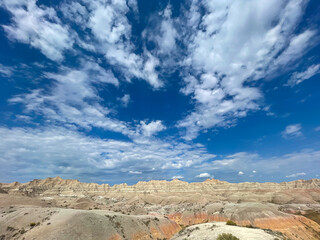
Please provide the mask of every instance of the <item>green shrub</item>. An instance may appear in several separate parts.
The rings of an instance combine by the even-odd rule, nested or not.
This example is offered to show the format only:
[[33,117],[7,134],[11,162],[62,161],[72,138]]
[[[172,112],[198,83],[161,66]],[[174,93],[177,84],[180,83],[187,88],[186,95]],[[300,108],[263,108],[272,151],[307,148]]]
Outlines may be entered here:
[[31,222],[30,225],[32,227],[36,226],[36,223],[35,222]]
[[247,225],[244,227],[250,228],[254,228],[254,226],[250,224],[251,225]]
[[237,224],[231,220],[229,220],[225,223],[228,225],[237,226]]
[[231,234],[230,234],[223,233],[219,235],[217,239],[218,240],[240,240],[240,239]]

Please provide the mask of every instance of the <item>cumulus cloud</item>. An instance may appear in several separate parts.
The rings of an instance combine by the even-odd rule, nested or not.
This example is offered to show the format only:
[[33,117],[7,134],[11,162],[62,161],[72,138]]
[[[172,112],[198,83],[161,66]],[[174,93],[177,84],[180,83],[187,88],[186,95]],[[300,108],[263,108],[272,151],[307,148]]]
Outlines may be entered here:
[[292,87],[299,84],[304,81],[316,75],[320,72],[320,64],[315,64],[310,66],[309,65],[308,69],[302,72],[295,72],[292,74],[290,79],[289,79],[287,84]]
[[240,171],[238,173],[239,176],[244,175],[244,172]]
[[25,1],[25,0],[18,1],[2,0],[1,6],[8,10],[12,15],[12,25],[4,25],[3,27],[7,34],[9,39],[18,41],[24,43],[29,44],[33,47],[38,49],[46,56],[50,59],[56,61],[60,61],[64,58],[63,54],[65,50],[71,49],[74,43],[73,34],[67,26],[62,24],[60,20],[57,16],[56,11],[52,8],[43,6],[39,7],[36,2],[36,0]]
[[198,178],[209,178],[213,177],[211,174],[207,173],[200,173],[200,174],[195,177]]
[[145,121],[141,121],[140,124],[140,130],[143,135],[147,137],[150,137],[155,134],[166,129],[166,128],[162,123],[162,121],[158,120],[154,121],[149,122],[151,123],[146,123]]
[[293,125],[288,125],[282,133],[282,136],[285,138],[292,138],[302,136],[301,127],[302,129],[301,124],[291,124]]
[[301,176],[305,176],[307,174],[303,172],[299,173],[297,173],[286,176],[288,178],[293,178]]
[[179,122],[178,126],[186,129],[186,139],[194,139],[201,130],[219,126],[226,127],[233,126],[238,118],[244,117],[250,112],[261,108],[261,100],[263,96],[259,88],[254,86],[256,81],[286,70],[288,66],[301,57],[312,45],[312,38],[316,32],[309,29],[295,36],[294,31],[299,23],[304,10],[306,1],[286,1],[266,0],[257,2],[253,1],[228,1],[218,2],[193,0],[184,19],[180,19],[183,25],[185,34],[182,39],[187,49],[186,57],[181,61],[181,66],[186,68],[184,77],[185,87],[181,90],[184,94],[189,95],[194,99],[196,106],[193,112]]

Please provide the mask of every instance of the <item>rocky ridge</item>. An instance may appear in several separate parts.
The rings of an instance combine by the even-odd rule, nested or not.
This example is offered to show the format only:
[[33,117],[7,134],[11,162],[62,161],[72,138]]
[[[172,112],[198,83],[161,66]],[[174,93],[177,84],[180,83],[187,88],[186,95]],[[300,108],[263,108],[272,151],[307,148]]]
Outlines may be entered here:
[[134,185],[130,186],[124,183],[112,186],[107,184],[83,183],[77,180],[66,180],[59,177],[49,178],[41,180],[36,179],[26,183],[20,183],[16,182],[8,184],[0,183],[0,188],[2,192],[6,192],[11,194],[20,193],[28,195],[37,195],[41,194],[50,195],[64,194],[85,195],[97,196],[98,195],[105,195],[111,193],[190,193],[201,192],[222,191],[268,191],[305,190],[320,190],[320,179],[300,180],[289,182],[275,183],[269,182],[263,183],[253,182],[231,183],[214,179],[208,179],[203,182],[197,182],[189,183],[175,179],[171,181],[159,180],[152,180],[148,182],[141,181]]

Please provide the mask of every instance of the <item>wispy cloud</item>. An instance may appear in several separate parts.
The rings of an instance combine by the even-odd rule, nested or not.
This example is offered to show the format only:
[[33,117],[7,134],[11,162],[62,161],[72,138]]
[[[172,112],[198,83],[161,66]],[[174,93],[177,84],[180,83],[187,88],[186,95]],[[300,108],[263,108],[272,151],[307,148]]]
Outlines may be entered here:
[[301,124],[291,124],[293,125],[288,125],[282,133],[282,136],[285,138],[291,138],[298,137],[302,136],[301,127],[302,129]]
[[173,176],[172,179],[183,179],[184,177],[180,175],[176,175],[178,176]]
[[64,128],[51,127],[47,128],[32,129],[30,128],[0,128],[0,135],[7,137],[0,140],[0,163],[7,167],[1,170],[2,181],[7,181],[11,177],[25,176],[26,178],[43,177],[58,175],[75,178],[82,176],[94,176],[98,179],[105,174],[115,176],[121,174],[124,179],[130,175],[143,175],[144,178],[156,176],[157,172],[165,170],[169,171],[174,169],[194,166],[215,157],[215,155],[209,154],[202,145],[191,145],[175,142],[168,142],[157,139],[152,139],[142,142],[123,141],[90,137],[76,131]]
[[317,65],[312,65],[306,70],[302,72],[294,72],[289,80],[287,84],[292,87],[299,84],[304,81],[316,75],[320,72],[320,64],[315,64]]
[[132,174],[142,174],[142,172],[140,171],[131,171],[130,169],[129,173]]
[[0,65],[0,75],[7,77],[11,76],[14,70],[14,68],[12,67],[5,66],[1,64]]
[[128,94],[124,94],[126,95],[123,95],[123,97],[119,98],[116,99],[121,102],[124,107],[127,107],[130,101],[130,95]]
[[307,174],[303,172],[299,173],[297,173],[286,176],[288,178],[293,178],[301,176],[305,176]]
[[9,100],[10,103],[23,104],[26,114],[34,114],[43,116],[52,123],[58,123],[61,125],[78,127],[88,129],[92,127],[98,127],[103,129],[122,133],[126,135],[131,134],[125,123],[109,117],[110,110],[103,105],[100,98],[97,94],[93,84],[111,84],[117,86],[119,83],[111,71],[107,71],[101,67],[96,63],[86,61],[81,68],[77,69],[62,67],[59,73],[46,73],[45,78],[53,80],[53,86],[50,92],[44,89],[35,89],[28,93],[22,94],[15,96]]

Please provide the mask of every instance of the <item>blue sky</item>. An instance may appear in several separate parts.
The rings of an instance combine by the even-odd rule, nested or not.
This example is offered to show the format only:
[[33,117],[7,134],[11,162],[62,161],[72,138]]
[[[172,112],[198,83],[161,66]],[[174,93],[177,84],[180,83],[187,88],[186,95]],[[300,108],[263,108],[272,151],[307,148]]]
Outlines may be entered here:
[[287,181],[319,177],[320,161],[320,68],[319,45],[320,5],[318,0],[259,0],[221,1],[197,0],[175,1],[135,0],[82,0],[78,1],[26,0],[0,0],[0,164],[0,182],[27,181],[37,178],[60,176],[64,178],[76,178],[83,181],[114,184],[125,182],[132,184],[142,180],[179,178],[186,181],[200,181],[212,177],[232,182],[253,181]]

